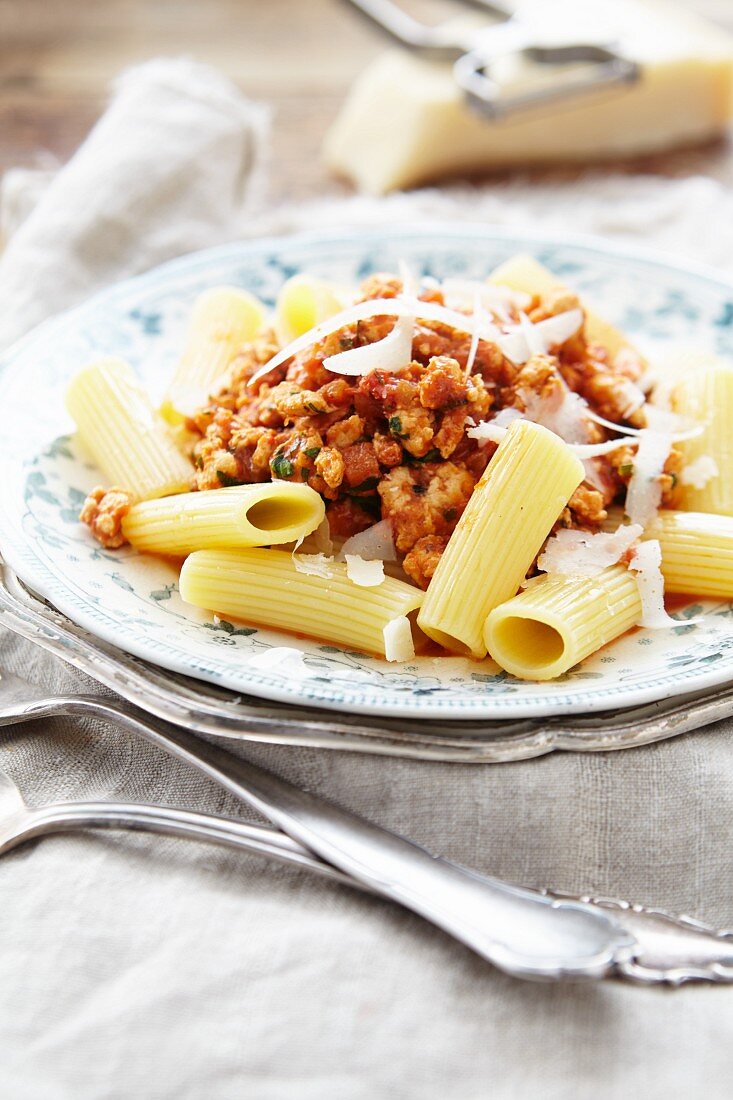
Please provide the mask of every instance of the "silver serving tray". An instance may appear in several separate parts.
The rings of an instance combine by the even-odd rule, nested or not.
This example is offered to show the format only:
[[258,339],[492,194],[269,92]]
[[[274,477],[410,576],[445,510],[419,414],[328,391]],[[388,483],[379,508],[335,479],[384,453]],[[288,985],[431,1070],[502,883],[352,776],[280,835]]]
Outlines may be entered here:
[[238,694],[195,679],[165,671],[100,640],[33,594],[0,559],[0,624],[46,648],[147,712],[202,734],[244,740],[364,752],[400,757],[470,763],[499,763],[538,757],[558,749],[569,751],[606,751],[633,747],[658,741],[713,723],[733,714],[733,685],[630,708],[587,715],[496,721],[465,721],[367,717],[312,708],[278,704]]

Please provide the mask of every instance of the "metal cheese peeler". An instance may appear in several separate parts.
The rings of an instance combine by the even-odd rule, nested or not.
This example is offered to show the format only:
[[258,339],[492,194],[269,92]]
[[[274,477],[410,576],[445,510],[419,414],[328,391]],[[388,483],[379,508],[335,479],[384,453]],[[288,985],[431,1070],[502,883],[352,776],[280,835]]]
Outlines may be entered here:
[[[471,108],[491,120],[501,121],[519,112],[576,100],[590,94],[631,85],[640,79],[641,67],[618,51],[618,45],[602,32],[581,26],[576,36],[547,27],[537,28],[507,7],[493,0],[462,0],[464,6],[479,9],[495,21],[484,26],[462,30],[444,23],[433,26],[420,22],[392,0],[349,0],[350,4],[393,39],[413,52],[432,60],[453,61],[453,75]],[[542,69],[542,79],[535,82],[536,86],[510,91],[504,88],[496,73],[497,63],[505,59],[530,62]]]

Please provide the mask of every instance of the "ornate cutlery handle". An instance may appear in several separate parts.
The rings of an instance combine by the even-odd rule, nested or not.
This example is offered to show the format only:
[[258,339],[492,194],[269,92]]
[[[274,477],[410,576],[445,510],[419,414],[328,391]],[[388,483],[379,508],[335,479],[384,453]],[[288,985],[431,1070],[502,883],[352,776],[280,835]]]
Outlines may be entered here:
[[634,955],[635,941],[612,916],[573,901],[550,898],[479,875],[432,855],[416,844],[281,779],[180,728],[150,719],[145,720],[110,701],[81,696],[60,702],[66,712],[91,711],[139,735],[201,771],[262,813],[291,837],[352,878],[425,917],[504,970],[528,978],[601,977]]

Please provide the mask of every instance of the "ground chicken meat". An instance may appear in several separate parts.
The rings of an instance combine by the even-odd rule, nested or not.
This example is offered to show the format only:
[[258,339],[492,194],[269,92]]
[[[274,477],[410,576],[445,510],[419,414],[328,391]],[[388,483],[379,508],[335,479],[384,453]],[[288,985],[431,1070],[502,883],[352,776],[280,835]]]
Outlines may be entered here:
[[431,358],[425,373],[418,383],[418,394],[421,405],[425,408],[437,410],[467,404],[467,388],[464,373],[455,359],[445,356]]
[[446,411],[442,417],[439,429],[434,435],[433,444],[442,458],[446,459],[455,451],[465,434],[466,413],[463,407]]
[[345,448],[341,451],[344,467],[344,479],[350,488],[365,491],[371,491],[375,489],[381,472],[378,460],[372,443],[358,443]]
[[411,467],[401,466],[390,471],[379,484],[378,491],[382,501],[382,516],[392,521],[396,548],[402,553],[408,553],[419,539],[427,535],[450,535],[472,494],[476,478],[466,469],[450,461],[441,463],[427,463]]
[[414,582],[423,589],[427,589],[436,569],[441,556],[448,542],[448,535],[428,535],[419,539],[403,561],[403,569]]
[[98,486],[91,491],[85,501],[80,514],[80,521],[88,525],[93,535],[102,546],[109,549],[115,549],[124,545],[126,541],[121,528],[122,520],[129,510],[133,502],[131,494],[123,489],[115,487],[108,489]]
[[346,419],[338,421],[327,430],[326,437],[328,444],[335,447],[344,448],[354,444],[365,436],[365,421],[359,416],[355,414]]
[[570,498],[567,508],[570,514],[570,526],[577,527],[599,529],[603,521],[607,518],[604,497],[601,492],[583,482],[574,492]]
[[359,302],[374,299],[387,299],[394,298],[401,294],[403,289],[402,279],[388,273],[374,273],[366,278],[361,284]]
[[315,468],[317,472],[329,488],[334,489],[338,488],[343,481],[345,469],[344,460],[339,449],[332,447],[322,447],[315,458]]
[[373,443],[376,455],[380,465],[390,468],[401,464],[403,460],[403,451],[401,445],[397,440],[379,432],[375,432],[373,439]]

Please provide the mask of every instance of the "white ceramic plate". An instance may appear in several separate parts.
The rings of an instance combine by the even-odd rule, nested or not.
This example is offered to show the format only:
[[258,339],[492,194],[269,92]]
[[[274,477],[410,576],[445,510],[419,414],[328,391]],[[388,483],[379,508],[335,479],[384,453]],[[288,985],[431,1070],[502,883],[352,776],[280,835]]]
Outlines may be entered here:
[[[360,653],[223,622],[183,605],[177,592],[175,571],[167,563],[126,551],[102,551],[77,521],[80,502],[99,477],[75,447],[63,401],[66,385],[79,366],[100,355],[117,355],[132,361],[153,393],[161,394],[180,349],[186,316],[198,292],[220,282],[244,286],[271,304],[283,280],[301,269],[338,281],[356,282],[373,270],[395,270],[400,258],[425,275],[481,277],[517,251],[531,251],[656,357],[682,342],[733,354],[733,287],[708,272],[677,267],[659,256],[625,251],[599,241],[558,239],[474,226],[419,228],[285,238],[234,245],[188,256],[100,294],[86,304],[43,325],[13,349],[0,363],[0,409],[2,413],[0,508],[0,550],[21,577],[76,622],[127,651],[159,665],[253,695],[364,713],[432,718],[491,719],[586,712],[632,705],[694,691],[733,679],[733,604],[692,602],[674,612],[680,624],[671,630],[636,632],[612,644],[552,684],[520,683],[491,663],[450,657],[417,659],[407,665],[391,665]],[[698,626],[685,621],[704,612]]]

